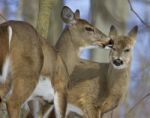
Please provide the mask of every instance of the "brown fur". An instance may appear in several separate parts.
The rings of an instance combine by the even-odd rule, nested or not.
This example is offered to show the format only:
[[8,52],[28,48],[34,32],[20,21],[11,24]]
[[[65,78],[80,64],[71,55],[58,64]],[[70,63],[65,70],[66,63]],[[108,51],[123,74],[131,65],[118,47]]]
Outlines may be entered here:
[[[3,55],[2,59],[5,60],[6,56],[8,56],[11,60],[11,69],[8,77],[6,82],[3,82],[1,87],[4,89],[0,89],[1,93],[6,88],[12,89],[10,88],[13,87],[13,90],[12,95],[7,98],[7,106],[9,115],[13,118],[17,118],[19,117],[20,107],[22,103],[23,102],[24,102],[31,93],[35,86],[38,80],[39,75],[42,67],[43,56],[41,46],[40,48],[39,38],[36,31],[31,26],[26,23],[20,22],[9,21],[0,25],[0,29],[1,31],[8,28],[10,25],[13,29],[13,33],[11,43],[10,50],[8,50],[8,35],[7,30],[5,30],[5,33],[1,33],[0,36],[1,36],[0,41],[4,40],[7,42],[7,46],[2,48],[4,49],[0,51],[1,52],[3,52],[7,48],[7,52]],[[1,99],[5,98],[6,93],[2,94],[1,95]],[[7,82],[12,84],[7,84],[7,86],[3,85]],[[1,45],[6,46],[3,43]],[[4,62],[1,64],[2,66]],[[20,31],[21,28],[21,33]]]
[[[14,21],[8,21],[7,23],[1,24],[0,29],[3,30],[3,28],[8,28],[6,27],[11,26],[13,30],[13,33],[11,42],[10,46],[10,50],[8,50],[8,39],[0,39],[3,40],[7,40],[7,53],[2,57],[1,61],[5,59],[6,55],[10,55],[9,56],[11,60],[11,71],[9,77],[5,83],[2,83],[1,88],[1,98],[3,99],[11,88],[12,86],[13,92],[7,99],[7,104],[9,115],[13,118],[19,118],[19,116],[20,108],[23,102],[30,96],[34,89],[38,81],[40,75],[46,76],[50,77],[55,90],[59,92],[63,94],[63,96],[65,96],[63,91],[65,91],[66,86],[68,78],[64,64],[60,57],[57,53],[54,48],[50,47],[50,46],[49,42],[42,38],[35,30],[32,26],[24,22]],[[2,36],[6,34],[5,33],[0,35]],[[6,88],[8,89],[6,93]],[[6,83],[10,83],[6,85]]]
[[[128,36],[118,36],[117,33],[113,39],[113,48],[110,55],[111,60],[111,64],[100,64],[100,65],[89,62],[82,62],[75,70],[71,76],[70,87],[69,85],[68,94],[68,102],[77,106],[82,109],[84,113],[84,117],[89,118],[98,118],[101,113],[101,117],[103,115],[102,114],[112,110],[119,105],[119,104],[125,96],[127,91],[129,79],[129,72],[131,60],[131,52],[125,52],[124,53],[125,49],[130,49],[134,46],[136,33],[137,33],[137,29],[135,28],[131,30]],[[126,66],[122,69],[117,69],[113,67],[112,63],[113,59],[117,56],[118,58],[122,58]],[[132,33],[135,35],[130,35]],[[73,117],[77,116],[75,115],[75,113]]]
[[[107,36],[103,34],[103,33],[86,21],[80,18],[79,14],[80,14],[78,10],[74,13],[68,7],[64,7],[62,11],[62,18],[67,25],[59,39],[56,45],[56,49],[59,54],[62,58],[63,62],[65,65],[68,74],[71,75],[71,74],[76,66],[80,64],[79,52],[81,47],[84,47],[92,45],[102,45],[108,42],[108,40],[106,40]],[[59,87],[63,85],[57,81],[57,79],[53,81],[56,83],[61,84]],[[57,68],[58,72],[56,75],[60,74],[61,77],[61,70],[60,72]],[[61,105],[65,112],[65,106],[65,104],[63,105]],[[60,99],[64,97],[60,95]]]
[[[70,22],[68,27],[65,29],[60,38],[56,44],[56,46],[55,46],[64,61],[64,62],[66,65],[68,74],[71,75],[71,74],[76,66],[80,64],[80,59],[78,53],[79,55],[79,48],[94,44],[101,45],[102,45],[108,42],[108,40],[106,40],[107,36],[103,34],[103,33],[93,26],[86,21],[81,19],[80,18],[78,15],[77,19],[75,16],[74,23]],[[89,28],[94,31],[86,31],[86,28]],[[75,13],[76,15],[76,12]]]
[[[136,33],[137,33],[137,29],[135,28],[130,32],[128,36],[115,36],[113,40],[114,44],[113,43],[113,48],[110,55],[111,60],[111,64],[100,64],[99,68],[97,65],[97,70],[93,70],[96,69],[96,65],[92,67],[94,67],[95,68],[89,67],[91,68],[90,72],[86,66],[80,66],[77,70],[76,74],[73,76],[72,81],[73,81],[68,93],[68,102],[73,104],[81,108],[84,113],[84,117],[89,118],[98,118],[99,114],[107,112],[117,107],[120,102],[125,96],[127,92],[128,85],[131,59],[131,51],[127,52],[124,52],[125,49],[129,49],[131,50],[134,45]],[[117,69],[112,66],[112,63],[113,59],[117,56],[118,58],[122,58],[126,66],[122,69]],[[99,71],[99,75],[95,76],[97,77],[86,79],[89,75],[86,73],[92,73],[92,71],[91,70],[96,71],[94,72]],[[131,32],[134,32],[134,37],[130,35]],[[87,70],[83,71],[85,67]],[[81,72],[83,74],[78,74]],[[87,76],[84,76],[85,73]],[[113,49],[117,47],[117,49]],[[76,79],[77,81],[73,80]],[[77,78],[79,77],[80,79]]]
[[[5,54],[2,58],[1,60],[5,60],[6,55],[9,55],[11,62],[11,71],[9,77],[5,83],[4,83],[0,86],[1,90],[1,98],[4,99],[6,95],[11,88],[12,86],[13,92],[7,99],[7,104],[9,115],[13,118],[19,118],[19,116],[20,108],[23,102],[30,96],[34,89],[39,79],[39,75],[47,76],[52,79],[52,83],[54,87],[55,91],[59,91],[57,92],[64,95],[61,96],[65,96],[63,91],[65,91],[66,86],[68,78],[66,71],[66,69],[62,60],[61,59],[60,55],[58,55],[54,48],[50,47],[50,43],[39,35],[32,26],[24,22],[14,21],[8,21],[7,23],[1,24],[0,29],[3,30],[3,28],[8,28],[6,27],[11,26],[13,30],[13,33],[11,42],[10,46],[10,50],[8,50],[8,39],[0,39],[3,40],[7,40],[7,53],[3,52]],[[0,35],[0,36],[4,37],[6,33]],[[65,104],[64,100],[61,102]],[[8,84],[6,86],[6,83],[10,83]],[[6,88],[8,89],[6,93]],[[63,118],[63,113],[61,113]],[[62,99],[65,100],[66,98]]]
[[[7,98],[7,105],[10,118],[19,118],[20,107],[31,94],[37,84],[40,75],[48,76],[51,80],[55,93],[57,93],[59,102],[59,111],[61,115],[60,118],[65,118],[66,100],[67,95],[66,90],[68,83],[68,74],[70,75],[74,69],[74,68],[79,62],[79,56],[78,58],[79,48],[82,47],[92,45],[99,45],[108,41],[101,39],[103,38],[107,38],[105,35],[86,21],[80,19],[76,19],[76,23],[71,21],[68,28],[65,29],[58,42],[56,46],[57,50],[50,46],[49,42],[41,37],[35,30],[32,26],[27,23],[23,22],[15,21],[9,21],[0,25],[0,30],[3,30],[9,26],[11,26],[13,30],[12,39],[10,45],[10,50],[8,50],[8,40],[6,35],[7,33],[7,29],[4,34],[0,34],[5,39],[0,39],[0,41],[6,40],[6,45],[4,42],[4,51],[6,50],[0,60],[1,60],[1,66],[7,55],[10,57],[11,63],[11,70],[8,77],[9,82],[10,80],[10,85],[7,84],[8,88],[13,90],[11,95]],[[86,31],[84,27],[89,27],[94,31]],[[4,99],[6,94],[2,94],[0,98]],[[0,86],[5,89],[5,86]],[[2,88],[0,91],[3,91]],[[54,101],[55,103],[55,96]]]
[[[111,59],[111,63],[108,69],[107,82],[108,95],[104,101],[101,106],[101,112],[104,113],[109,111],[113,109],[118,106],[120,102],[124,99],[127,93],[128,86],[130,77],[130,68],[132,57],[131,59],[132,49],[134,46],[136,37],[138,28],[136,25],[128,34],[128,36],[115,36],[113,40],[114,40],[114,44],[110,55]],[[113,67],[114,65],[113,61],[116,59],[121,59],[123,62],[123,68]]]

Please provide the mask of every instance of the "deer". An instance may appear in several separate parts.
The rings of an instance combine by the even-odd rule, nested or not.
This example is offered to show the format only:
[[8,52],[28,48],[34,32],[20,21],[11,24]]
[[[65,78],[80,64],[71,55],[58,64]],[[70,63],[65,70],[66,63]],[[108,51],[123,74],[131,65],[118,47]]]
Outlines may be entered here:
[[[80,51],[84,48],[95,46],[101,46],[108,42],[108,38],[100,31],[95,27],[86,21],[87,20],[80,19],[80,14],[79,10],[75,10],[75,14],[69,7],[65,6],[62,9],[61,15],[62,19],[67,25],[59,39],[56,47],[51,46],[50,42],[42,37],[31,25],[23,21],[8,21],[0,25],[0,66],[1,70],[0,85],[0,95],[1,101],[6,102],[9,116],[11,118],[20,118],[20,109],[27,107],[28,102],[32,100],[37,97],[40,97],[49,101],[53,101],[54,105],[55,113],[57,118],[64,118],[65,116],[67,104],[67,88],[70,74],[71,74],[75,67],[79,62],[79,55]],[[36,114],[31,114],[35,117],[39,117],[40,113]]]
[[113,41],[114,45],[113,43],[112,49],[110,55],[110,62],[106,78],[107,82],[107,95],[105,99],[102,103],[100,108],[101,114],[102,117],[103,115],[103,114],[114,109],[115,108],[123,102],[127,95],[128,88],[130,79],[130,69],[132,61],[132,51],[136,42],[136,38],[138,31],[138,26],[134,26],[129,32],[127,36],[122,35],[118,35],[117,31],[115,27],[111,27],[111,31],[110,36]]
[[[65,94],[57,89],[61,88],[63,86],[65,92],[65,83],[67,83],[67,73],[63,62],[60,56],[53,47],[49,45],[49,42],[39,35],[35,29],[29,24],[25,22],[21,21],[8,21],[0,25],[0,53],[1,51],[0,58],[0,67],[1,71],[0,86],[0,95],[1,101],[2,101],[6,102],[8,111],[8,114],[10,118],[19,118],[21,114],[20,115],[20,111],[23,105],[23,103],[31,99],[33,97],[32,96],[41,94],[41,90],[42,91],[41,87],[35,87],[40,85],[37,83],[43,80],[49,80],[50,82],[50,86],[51,92],[49,98],[50,99],[54,99],[53,96],[55,97],[55,94]],[[55,89],[55,93],[54,93],[53,89],[54,87]],[[63,85],[61,85],[60,83],[61,80]],[[59,86],[58,88],[58,84],[60,84]],[[63,87],[62,90],[63,92]]]
[[[132,48],[134,47],[136,37],[138,29],[137,25],[129,32],[127,36],[121,35],[121,36],[117,34],[117,30],[113,25],[110,29],[109,37],[111,38],[111,41],[109,41],[109,44],[105,45],[106,47],[111,46],[110,57],[110,63],[108,64],[102,64],[98,65],[97,63],[89,62],[85,62],[79,63],[79,64],[74,71],[70,76],[70,81],[68,91],[68,104],[67,117],[69,117],[69,110],[74,110],[86,118],[98,118],[103,116],[103,114],[114,109],[122,102],[125,97],[127,93],[128,86],[130,75],[130,68],[132,56],[131,57],[132,52]],[[94,74],[91,74],[91,70],[92,72]],[[88,73],[89,71],[90,75],[86,73]],[[73,109],[70,109],[73,107]],[[80,117],[82,116],[77,116]]]
[[[110,53],[110,63],[106,64],[100,64],[100,66],[99,66],[95,63],[87,69],[87,65],[81,65],[75,70],[77,71],[73,73],[70,78],[71,78],[68,90],[68,103],[67,118],[71,118],[74,117],[69,114],[69,110],[75,112],[76,112],[82,116],[74,115],[77,117],[79,117],[83,116],[85,118],[97,118],[101,117],[102,118],[103,114],[108,112],[116,108],[125,98],[127,93],[130,75],[130,68],[132,56],[131,57],[133,47],[134,47],[136,37],[138,29],[137,25],[131,29],[127,36],[122,35],[118,35],[116,29],[113,25],[110,29],[109,37],[111,38],[111,44],[105,45],[107,48],[108,46],[111,48]],[[91,73],[92,75],[92,71],[96,72],[95,76],[89,78],[89,74],[86,75],[85,73]],[[92,65],[91,62],[87,62],[91,65]],[[92,70],[88,70],[90,68],[92,68]]]
[[[84,81],[80,82],[81,84],[78,83],[74,85],[77,87],[72,87],[69,91],[68,101],[73,104],[74,103],[75,103],[82,108],[82,111],[85,111],[84,116],[88,118],[97,118],[101,116],[102,117],[104,113],[105,113],[112,110],[118,106],[125,97],[126,96],[129,82],[130,74],[130,68],[132,56],[131,57],[132,51],[132,49],[134,46],[138,28],[137,26],[133,27],[131,31],[129,32],[127,36],[121,35],[121,36],[117,34],[117,30],[113,25],[110,29],[110,31],[109,35],[113,43],[111,48],[110,55],[110,63],[108,64],[102,64],[101,67],[100,78],[91,79]],[[86,107],[84,107],[84,104],[86,104]],[[80,88],[80,92],[78,92],[79,90],[78,89]],[[84,96],[85,94],[85,98],[83,98]],[[78,98],[78,100],[76,99],[74,98]],[[89,85],[89,86],[86,85],[90,84]],[[89,108],[89,110],[86,109]],[[94,96],[96,95],[97,97]],[[89,114],[88,116],[86,115]]]

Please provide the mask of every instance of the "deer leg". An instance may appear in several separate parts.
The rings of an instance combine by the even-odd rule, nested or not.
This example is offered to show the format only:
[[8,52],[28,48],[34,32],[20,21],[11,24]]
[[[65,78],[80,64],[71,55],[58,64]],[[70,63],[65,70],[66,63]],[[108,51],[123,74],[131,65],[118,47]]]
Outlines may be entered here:
[[[30,110],[30,115],[34,118],[42,118],[43,115],[42,114],[40,100],[39,99],[35,99],[28,102],[28,103]],[[29,117],[29,114],[28,115]]]
[[82,118],[84,117],[74,112],[69,112],[69,115],[68,113],[67,118]]
[[98,114],[98,118],[103,118],[103,114],[99,109]]
[[27,77],[22,77],[12,78],[13,82],[12,80],[12,93],[10,97],[9,97],[7,101],[7,105],[8,113],[10,118],[19,118],[20,116],[21,106],[29,96],[30,96],[34,89],[36,85],[37,81],[37,79],[32,77],[27,76],[29,77],[25,78]]
[[113,109],[111,112],[111,118],[113,118]]
[[119,100],[120,97],[116,96],[111,95],[113,96],[109,95],[111,96],[107,98],[103,103],[101,107],[102,112],[104,113],[112,110],[118,106]]
[[100,116],[100,118],[103,118],[103,115],[105,114],[101,113]]
[[28,105],[30,110],[28,114],[27,113],[27,118],[30,118],[32,115],[32,118],[35,117],[33,118],[37,118],[39,116],[42,118],[42,116],[47,118],[47,116],[51,110],[52,108],[53,110],[53,105],[52,104],[48,102],[43,100],[43,99],[39,97],[38,99],[34,99],[28,102]]
[[86,106],[87,110],[85,110],[84,114],[84,118],[99,118],[99,113],[97,109],[93,107],[87,107]]
[[49,115],[48,113],[48,118],[56,118],[55,113],[54,107],[52,105],[52,109],[50,113]]
[[13,102],[11,98],[7,103],[7,105],[8,113],[10,118],[19,118],[20,116],[20,112],[21,104],[17,102],[18,103],[14,102],[14,99]]
[[64,94],[60,92],[56,92],[54,96],[54,106],[55,110],[56,118],[65,118],[66,109],[67,105],[67,103],[66,99],[67,99],[65,94]]
[[42,118],[41,106],[38,99],[34,99],[32,100],[31,100],[27,103],[29,108],[28,110],[25,110],[25,108],[22,108],[21,113],[21,118],[34,118],[41,117]]
[[[23,118],[29,118],[27,117],[29,112],[29,111],[23,108],[21,108],[21,110],[20,117]],[[28,117],[31,118],[33,117]]]
[[58,56],[57,60],[57,64],[55,68],[54,77],[52,81],[54,88],[54,106],[55,110],[56,118],[65,118],[66,113],[67,101],[67,89],[66,89],[68,84],[69,76],[68,71],[67,73],[65,65],[64,63],[60,56]]

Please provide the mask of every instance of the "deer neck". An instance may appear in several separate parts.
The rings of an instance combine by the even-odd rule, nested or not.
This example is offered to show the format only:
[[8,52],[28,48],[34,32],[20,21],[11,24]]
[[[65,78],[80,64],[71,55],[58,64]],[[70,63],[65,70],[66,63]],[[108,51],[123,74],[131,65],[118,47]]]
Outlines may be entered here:
[[69,30],[70,29],[65,29],[61,36],[60,37],[56,45],[56,50],[58,51],[66,65],[66,67],[68,71],[69,74],[71,74],[74,68],[78,63],[80,59],[78,55],[79,49],[77,46],[75,46],[72,40],[73,40],[73,38]]
[[125,82],[124,84],[129,80],[130,76],[130,66],[129,64],[126,68],[122,69],[118,69],[114,68],[112,64],[109,64],[108,72],[107,75],[107,79],[108,85],[111,89],[111,85],[112,87],[115,83],[120,81]]
[[126,68],[122,69],[118,69],[114,68],[112,64],[109,64],[108,72],[107,76],[108,74],[108,78],[112,78],[112,77],[116,78],[120,78],[123,77],[124,74],[128,74],[130,71],[130,66],[129,64]]

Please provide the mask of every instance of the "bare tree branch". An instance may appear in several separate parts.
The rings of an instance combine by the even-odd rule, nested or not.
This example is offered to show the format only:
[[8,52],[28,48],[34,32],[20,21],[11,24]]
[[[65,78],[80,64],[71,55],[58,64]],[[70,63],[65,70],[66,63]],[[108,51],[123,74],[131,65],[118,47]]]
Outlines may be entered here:
[[150,93],[147,94],[134,105],[126,114],[126,116],[128,116],[130,112],[131,113],[143,100],[150,96]]
[[143,24],[147,27],[150,28],[150,24],[149,26],[140,16],[134,9],[132,5],[130,0],[128,0],[129,6],[130,6],[130,10],[134,13],[141,22]]
[[7,20],[1,13],[0,16],[3,20],[4,18],[4,21],[8,21]]

